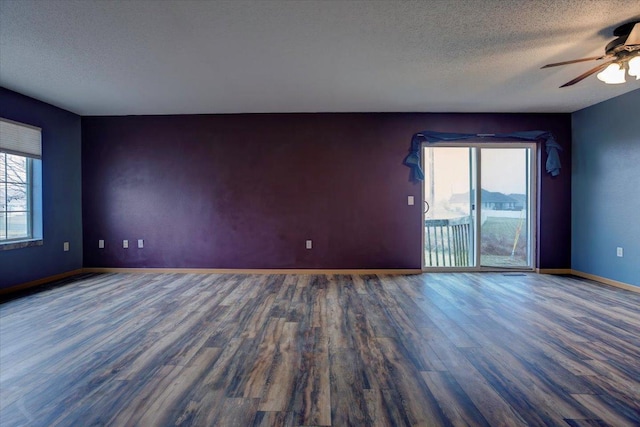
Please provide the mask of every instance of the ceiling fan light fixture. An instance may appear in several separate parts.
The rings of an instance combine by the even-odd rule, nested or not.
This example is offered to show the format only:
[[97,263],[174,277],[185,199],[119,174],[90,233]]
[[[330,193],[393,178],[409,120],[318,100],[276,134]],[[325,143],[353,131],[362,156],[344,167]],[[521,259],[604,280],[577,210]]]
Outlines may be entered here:
[[616,63],[613,63],[608,66],[601,72],[597,74],[597,78],[602,81],[608,84],[618,84],[625,83],[625,71],[623,67]]
[[628,69],[629,75],[636,77],[635,80],[640,80],[640,20],[635,20],[619,26],[613,30],[613,34],[616,38],[607,44],[605,48],[605,54],[601,56],[577,59],[553,63],[545,65],[541,68],[547,68],[595,60],[596,61],[606,60],[607,61],[592,68],[566,83],[560,86],[560,88],[571,86],[598,72],[597,78],[607,84],[621,84],[626,82],[625,75]]
[[640,79],[640,55],[629,60],[628,65],[628,72],[630,76],[635,76],[637,81],[638,80]]

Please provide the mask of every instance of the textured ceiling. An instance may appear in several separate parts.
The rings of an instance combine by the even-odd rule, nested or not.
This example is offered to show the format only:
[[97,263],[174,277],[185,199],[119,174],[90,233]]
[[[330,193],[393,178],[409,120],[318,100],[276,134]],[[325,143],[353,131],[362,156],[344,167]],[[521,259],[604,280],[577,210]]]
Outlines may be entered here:
[[83,115],[171,114],[202,113],[293,112],[572,112],[640,87],[640,80],[616,86],[603,84],[593,76],[570,88],[557,88],[596,64],[584,63],[539,70],[546,63],[602,54],[615,26],[640,17],[640,0],[497,0],[367,1],[47,1],[0,1],[0,85]]

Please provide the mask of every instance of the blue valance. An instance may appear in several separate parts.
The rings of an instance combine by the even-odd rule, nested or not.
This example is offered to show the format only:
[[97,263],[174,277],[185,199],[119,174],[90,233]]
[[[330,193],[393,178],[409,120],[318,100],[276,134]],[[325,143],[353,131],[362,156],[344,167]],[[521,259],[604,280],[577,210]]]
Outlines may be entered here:
[[404,164],[411,168],[413,180],[420,181],[424,180],[424,174],[420,162],[420,150],[423,142],[431,143],[472,139],[491,137],[492,138],[502,138],[545,142],[547,156],[546,167],[546,171],[553,176],[557,176],[560,172],[561,167],[558,150],[562,149],[560,145],[556,142],[552,134],[547,131],[524,131],[507,133],[489,134],[477,134],[449,133],[430,131],[422,131],[413,135],[411,143],[411,147],[409,155],[404,159]]

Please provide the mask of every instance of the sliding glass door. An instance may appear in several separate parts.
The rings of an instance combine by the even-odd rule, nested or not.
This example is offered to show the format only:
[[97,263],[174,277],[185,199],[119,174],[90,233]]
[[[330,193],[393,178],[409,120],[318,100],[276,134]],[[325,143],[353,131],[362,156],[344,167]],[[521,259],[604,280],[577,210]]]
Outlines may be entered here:
[[424,188],[424,267],[472,267],[476,266],[475,245],[475,206],[474,199],[476,176],[476,149],[472,147],[444,146],[442,147],[425,147],[423,151],[423,161],[425,173]]
[[480,266],[506,268],[512,267],[521,268],[532,268],[531,257],[533,252],[530,244],[531,214],[531,191],[530,166],[531,148],[497,148],[481,149],[481,183],[480,206],[481,210],[480,247]]
[[424,146],[423,161],[425,173],[423,201],[425,210],[423,240],[424,244],[423,267],[430,268],[471,270],[512,268],[519,269],[533,269],[534,239],[534,173],[535,144],[523,143],[503,143],[494,145],[482,144]]

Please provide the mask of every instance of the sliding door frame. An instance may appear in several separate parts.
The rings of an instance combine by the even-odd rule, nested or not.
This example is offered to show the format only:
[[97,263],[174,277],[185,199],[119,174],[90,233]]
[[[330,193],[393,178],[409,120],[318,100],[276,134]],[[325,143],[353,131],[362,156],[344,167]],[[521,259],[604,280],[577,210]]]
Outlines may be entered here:
[[[425,154],[425,148],[449,147],[466,148],[475,148],[475,173],[470,179],[475,182],[474,200],[471,201],[476,207],[473,217],[474,262],[476,266],[470,267],[427,267],[425,256],[425,226],[426,214],[424,210],[425,202],[425,181],[423,180],[421,187],[421,205],[423,209],[421,217],[421,256],[423,272],[468,272],[491,271],[527,272],[535,271],[537,247],[537,217],[538,171],[539,167],[537,158],[538,144],[534,142],[511,141],[501,142],[476,142],[468,141],[428,143],[423,142],[420,153],[423,170],[427,173]],[[482,173],[481,156],[482,149],[494,149],[497,148],[528,148],[529,157],[526,166],[528,170],[527,189],[530,193],[529,197],[527,221],[528,250],[529,267],[486,267],[481,265],[481,223],[482,217],[481,194],[482,184],[481,177]]]

